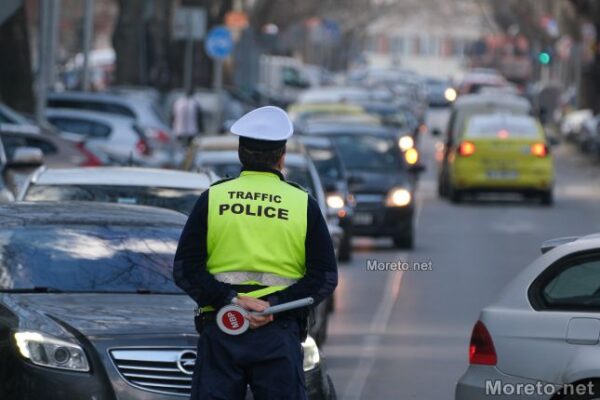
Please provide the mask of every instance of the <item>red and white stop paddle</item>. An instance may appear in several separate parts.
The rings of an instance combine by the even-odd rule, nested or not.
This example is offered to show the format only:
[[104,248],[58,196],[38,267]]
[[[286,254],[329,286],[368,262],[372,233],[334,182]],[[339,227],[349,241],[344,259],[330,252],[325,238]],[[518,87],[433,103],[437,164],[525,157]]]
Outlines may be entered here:
[[254,315],[258,316],[281,313],[282,312],[304,307],[311,305],[315,300],[311,297],[305,298],[289,302],[266,308],[263,312],[250,312],[239,306],[234,304],[225,306],[219,310],[216,317],[216,321],[219,328],[225,333],[232,335],[239,335],[247,331],[249,328],[250,323],[247,317],[250,315]]

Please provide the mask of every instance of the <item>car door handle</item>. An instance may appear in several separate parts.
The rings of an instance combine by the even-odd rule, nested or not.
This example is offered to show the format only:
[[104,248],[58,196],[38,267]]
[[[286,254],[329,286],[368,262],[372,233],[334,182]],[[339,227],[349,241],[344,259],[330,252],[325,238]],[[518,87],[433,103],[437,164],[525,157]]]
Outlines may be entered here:
[[569,322],[566,339],[567,343],[579,345],[597,345],[600,341],[600,319],[588,318],[572,318]]

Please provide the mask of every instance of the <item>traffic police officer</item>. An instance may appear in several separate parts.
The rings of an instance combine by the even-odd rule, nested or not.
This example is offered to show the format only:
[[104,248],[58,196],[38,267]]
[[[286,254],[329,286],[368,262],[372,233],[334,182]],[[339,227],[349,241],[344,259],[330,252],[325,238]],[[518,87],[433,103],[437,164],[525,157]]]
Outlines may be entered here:
[[231,132],[239,136],[239,156],[243,170],[238,178],[219,181],[200,196],[182,233],[175,258],[174,277],[177,284],[200,305],[201,314],[196,319],[200,335],[197,360],[192,383],[192,399],[244,399],[249,384],[255,399],[305,399],[302,346],[307,328],[307,310],[264,316],[250,316],[250,330],[238,336],[232,336],[220,331],[214,320],[216,312],[225,305],[234,303],[250,311],[262,311],[268,306],[312,296],[315,305],[332,294],[337,284],[337,264],[327,226],[316,200],[300,187],[286,181],[281,171],[284,163],[286,141],[293,133],[293,126],[286,113],[279,108],[270,106],[257,109],[245,115],[231,127]]

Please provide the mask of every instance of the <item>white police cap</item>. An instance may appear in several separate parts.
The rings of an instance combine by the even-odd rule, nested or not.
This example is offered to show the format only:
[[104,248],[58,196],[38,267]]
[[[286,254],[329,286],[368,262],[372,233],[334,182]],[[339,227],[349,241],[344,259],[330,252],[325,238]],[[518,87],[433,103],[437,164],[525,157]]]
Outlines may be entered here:
[[262,141],[278,142],[286,140],[293,135],[293,124],[286,112],[280,108],[273,106],[266,106],[254,110],[246,114],[236,121],[230,129],[232,133],[241,137]]

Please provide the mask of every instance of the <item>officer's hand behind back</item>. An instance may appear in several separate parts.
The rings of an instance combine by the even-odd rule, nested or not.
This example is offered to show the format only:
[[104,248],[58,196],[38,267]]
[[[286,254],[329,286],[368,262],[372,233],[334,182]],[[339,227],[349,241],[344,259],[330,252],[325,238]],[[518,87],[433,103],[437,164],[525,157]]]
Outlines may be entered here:
[[[269,303],[266,301],[247,296],[238,296],[237,301],[237,305],[238,305],[249,311],[256,311],[260,312],[264,310],[269,307]],[[249,315],[248,319],[250,322],[250,328],[255,329],[265,325],[273,321],[273,316],[269,315],[261,316]]]

